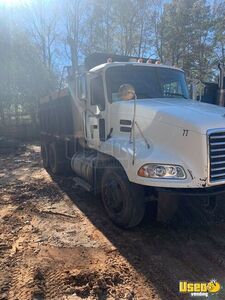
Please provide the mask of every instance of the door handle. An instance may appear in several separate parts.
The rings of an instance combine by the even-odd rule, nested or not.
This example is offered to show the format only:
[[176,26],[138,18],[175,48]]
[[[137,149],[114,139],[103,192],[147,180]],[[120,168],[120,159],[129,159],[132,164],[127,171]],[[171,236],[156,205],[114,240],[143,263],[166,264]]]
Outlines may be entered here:
[[101,118],[101,114],[97,114],[93,113],[90,109],[86,109],[86,112],[88,112],[93,116],[97,118]]

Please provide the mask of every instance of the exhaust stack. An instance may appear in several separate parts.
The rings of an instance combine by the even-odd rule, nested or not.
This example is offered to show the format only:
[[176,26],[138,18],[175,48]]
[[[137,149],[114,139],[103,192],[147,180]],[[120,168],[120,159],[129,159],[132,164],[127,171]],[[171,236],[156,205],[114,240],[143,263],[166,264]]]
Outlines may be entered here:
[[225,104],[225,77],[224,66],[220,64],[218,64],[218,67],[220,71],[219,79],[218,90],[218,104],[219,106],[223,106],[224,108]]

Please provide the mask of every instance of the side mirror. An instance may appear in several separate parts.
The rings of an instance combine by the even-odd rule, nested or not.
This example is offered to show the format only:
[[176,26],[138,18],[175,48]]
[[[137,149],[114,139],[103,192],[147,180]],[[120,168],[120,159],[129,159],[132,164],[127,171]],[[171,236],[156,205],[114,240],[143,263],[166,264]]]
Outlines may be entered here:
[[96,77],[91,80],[91,105],[97,105],[101,112],[102,111],[105,109],[105,96],[104,92],[103,81],[101,76],[98,77]]
[[80,100],[87,101],[87,89],[86,78],[85,74],[78,76],[78,86],[77,84],[78,92],[78,96]]

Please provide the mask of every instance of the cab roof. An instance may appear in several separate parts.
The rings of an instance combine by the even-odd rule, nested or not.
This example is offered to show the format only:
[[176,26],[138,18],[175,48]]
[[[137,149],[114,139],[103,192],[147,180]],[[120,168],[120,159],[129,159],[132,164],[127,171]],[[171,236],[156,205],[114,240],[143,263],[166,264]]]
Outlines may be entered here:
[[140,66],[146,67],[161,68],[167,68],[177,70],[184,72],[182,69],[172,66],[161,64],[150,64],[146,63],[132,62],[109,62],[111,63],[106,63],[98,65],[88,71],[91,72],[100,72],[110,67],[119,66],[131,65],[139,67]]

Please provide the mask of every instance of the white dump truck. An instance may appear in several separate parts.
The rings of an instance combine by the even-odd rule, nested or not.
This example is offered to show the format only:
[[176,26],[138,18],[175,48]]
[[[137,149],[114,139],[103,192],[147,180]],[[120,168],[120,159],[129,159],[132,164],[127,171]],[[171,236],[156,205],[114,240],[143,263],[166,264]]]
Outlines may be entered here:
[[[68,75],[68,86],[41,99],[40,110],[41,138],[41,148],[44,167],[54,174],[64,173],[72,169],[75,182],[89,191],[100,193],[106,211],[113,222],[121,227],[127,228],[135,226],[140,223],[144,215],[147,201],[157,201],[160,193],[184,193],[198,195],[212,195],[225,191],[225,108],[220,106],[197,102],[189,98],[184,72],[180,69],[160,64],[141,62],[134,62],[130,57],[116,56],[111,56],[113,62],[101,63],[107,60],[107,55],[94,54],[87,58],[84,71]],[[121,98],[120,89],[122,85],[128,85],[133,87],[134,99],[126,100]],[[167,201],[168,212],[173,204]]]

